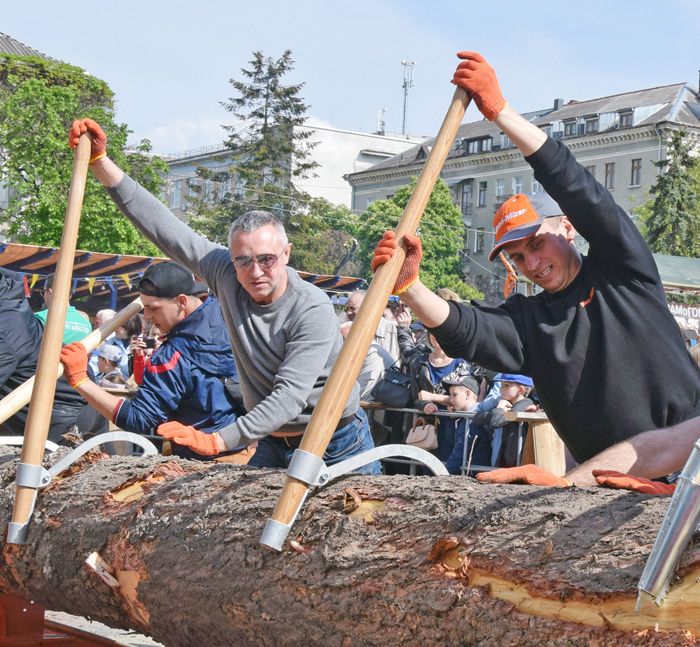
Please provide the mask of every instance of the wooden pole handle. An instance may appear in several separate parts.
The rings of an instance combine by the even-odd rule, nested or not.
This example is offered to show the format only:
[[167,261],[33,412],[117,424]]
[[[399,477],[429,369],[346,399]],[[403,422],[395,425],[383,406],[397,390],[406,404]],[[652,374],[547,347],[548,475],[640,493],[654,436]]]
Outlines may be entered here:
[[[20,463],[41,465],[48,432],[55,391],[56,373],[64,331],[72,279],[72,272],[91,147],[90,135],[86,133],[81,136],[74,154],[74,162],[63,232],[52,292],[52,296],[41,346],[25,431]],[[32,511],[36,490],[28,487],[17,486],[12,521],[18,524],[26,524]]]
[[[88,353],[98,347],[106,338],[131,317],[143,308],[139,297],[118,313],[109,321],[87,335],[81,340]],[[33,376],[0,400],[0,424],[16,413],[30,402],[36,377]],[[56,373],[55,379],[59,379],[63,374],[64,369],[63,364],[59,361]]]
[[[331,439],[356,380],[370,344],[405,259],[406,252],[402,239],[405,234],[413,234],[416,230],[437,179],[453,143],[470,99],[465,91],[458,87],[415,188],[396,229],[396,239],[401,241],[399,247],[390,260],[378,268],[351,328],[310,420],[299,448],[322,458]],[[308,486],[288,476],[271,519],[283,524],[292,524],[305,495]]]

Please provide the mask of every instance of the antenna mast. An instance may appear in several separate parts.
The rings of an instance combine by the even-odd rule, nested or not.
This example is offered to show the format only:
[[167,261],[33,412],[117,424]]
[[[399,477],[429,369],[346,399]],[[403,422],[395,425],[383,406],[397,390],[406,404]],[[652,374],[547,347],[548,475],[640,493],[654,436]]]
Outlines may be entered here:
[[413,68],[417,63],[404,60],[403,59],[402,64],[404,68],[403,97],[403,111],[402,132],[403,136],[407,134],[406,129],[408,90],[413,86]]

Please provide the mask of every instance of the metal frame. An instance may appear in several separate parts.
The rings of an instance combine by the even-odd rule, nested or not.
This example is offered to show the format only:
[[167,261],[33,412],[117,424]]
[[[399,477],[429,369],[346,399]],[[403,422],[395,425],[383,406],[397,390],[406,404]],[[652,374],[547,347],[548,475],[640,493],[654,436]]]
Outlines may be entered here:
[[[53,478],[62,472],[84,454],[95,447],[108,442],[125,441],[131,442],[142,447],[144,451],[143,455],[153,455],[158,454],[157,448],[147,439],[137,434],[123,431],[115,431],[97,435],[81,444],[50,468],[48,470],[42,466],[19,462],[17,469],[16,485],[23,487],[31,488],[35,490],[29,517],[26,523],[10,522],[8,528],[7,543],[25,545],[28,531],[36,499],[36,490],[49,484]],[[4,444],[22,444],[14,442],[15,438],[22,440],[24,439],[19,437],[11,437],[13,442]]]
[[[300,449],[295,450],[287,470],[287,476],[311,486],[324,486],[337,477],[351,472],[376,460],[380,460],[392,456],[403,456],[426,466],[437,476],[447,476],[448,472],[440,461],[427,451],[413,446],[393,444],[377,447],[330,466],[326,465],[322,458]],[[289,524],[284,524],[273,519],[268,519],[260,539],[260,544],[275,551],[280,552],[296,518],[296,514]],[[308,493],[307,489],[297,509],[297,515],[302,506]]]

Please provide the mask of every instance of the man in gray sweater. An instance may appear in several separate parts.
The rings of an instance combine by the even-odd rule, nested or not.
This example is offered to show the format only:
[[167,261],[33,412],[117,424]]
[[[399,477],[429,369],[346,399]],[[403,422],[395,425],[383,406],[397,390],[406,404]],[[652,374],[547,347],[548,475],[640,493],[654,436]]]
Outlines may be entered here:
[[[249,211],[235,221],[229,234],[229,249],[196,234],[174,216],[163,203],[130,178],[106,156],[106,137],[98,124],[88,118],[74,122],[69,135],[70,146],[75,147],[81,134],[87,131],[92,135],[92,147],[89,167],[125,216],[168,256],[203,279],[219,300],[231,341],[247,412],[231,425],[211,435],[174,422],[161,425],[157,432],[201,453],[217,453],[258,441],[257,451],[248,465],[263,467],[286,467],[300,441],[342,345],[338,322],[330,301],[322,291],[303,280],[288,264],[291,246],[281,223],[272,214],[262,211]],[[359,405],[359,391],[356,383],[323,459],[330,465],[374,447],[366,417]],[[381,464],[373,462],[359,471],[381,474]]]

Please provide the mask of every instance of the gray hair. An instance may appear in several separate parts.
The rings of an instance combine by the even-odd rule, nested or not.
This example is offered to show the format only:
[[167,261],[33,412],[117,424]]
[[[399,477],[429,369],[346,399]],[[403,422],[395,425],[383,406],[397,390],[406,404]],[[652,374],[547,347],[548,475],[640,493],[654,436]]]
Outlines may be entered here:
[[103,317],[103,323],[105,323],[112,319],[117,313],[111,309],[101,309],[96,314],[96,318]]
[[361,297],[361,301],[363,301],[366,294],[367,294],[367,290],[358,289],[347,296],[346,303],[351,300],[354,296],[359,296]]
[[277,231],[280,239],[286,247],[288,243],[288,238],[282,223],[277,217],[267,211],[257,210],[248,211],[243,214],[233,222],[229,230],[228,237],[229,244],[234,233],[238,231],[246,233],[252,233],[265,226],[269,225],[273,225]]

